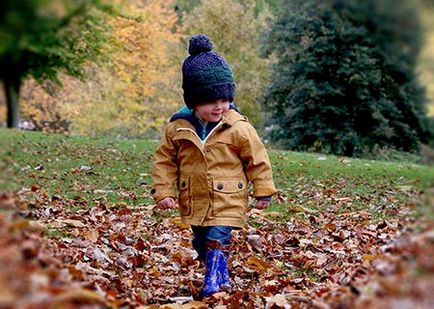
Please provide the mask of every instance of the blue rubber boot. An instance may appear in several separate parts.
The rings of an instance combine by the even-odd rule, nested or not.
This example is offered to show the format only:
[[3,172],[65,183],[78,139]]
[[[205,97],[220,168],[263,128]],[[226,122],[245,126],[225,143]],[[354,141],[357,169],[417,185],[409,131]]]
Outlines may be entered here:
[[224,253],[218,249],[213,249],[208,251],[207,250],[205,262],[206,269],[203,288],[202,293],[205,297],[212,295],[220,290],[221,276],[218,270],[222,260],[221,257]]
[[220,289],[225,290],[225,291],[229,290],[231,286],[230,282],[230,278],[227,265],[228,263],[227,257],[225,253],[221,252],[220,251],[219,257],[218,270],[220,282],[219,283]]

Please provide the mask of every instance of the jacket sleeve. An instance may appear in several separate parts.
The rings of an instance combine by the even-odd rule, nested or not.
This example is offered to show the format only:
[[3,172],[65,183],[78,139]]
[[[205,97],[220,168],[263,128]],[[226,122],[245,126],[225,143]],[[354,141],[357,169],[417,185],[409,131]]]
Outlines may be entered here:
[[241,137],[242,143],[240,155],[241,159],[243,162],[248,180],[253,184],[253,193],[254,197],[259,197],[272,196],[277,192],[273,181],[271,164],[265,147],[261,141],[255,129],[248,122],[247,129]]
[[153,186],[151,190],[151,193],[156,203],[166,197],[176,197],[176,184],[178,176],[178,168],[176,160],[177,150],[176,146],[171,139],[168,133],[168,129],[167,127],[156,151],[152,172],[152,176]]

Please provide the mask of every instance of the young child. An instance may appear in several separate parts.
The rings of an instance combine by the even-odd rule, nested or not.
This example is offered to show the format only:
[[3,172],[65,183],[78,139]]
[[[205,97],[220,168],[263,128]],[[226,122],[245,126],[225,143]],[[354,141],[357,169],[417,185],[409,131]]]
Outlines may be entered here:
[[235,94],[235,84],[231,68],[222,56],[212,50],[213,45],[206,35],[200,34],[189,38],[189,55],[184,61],[182,68],[184,101],[186,106],[172,116],[156,151],[154,165],[152,173],[153,185],[151,192],[160,209],[176,208],[176,199],[183,222],[191,225],[194,236],[193,245],[199,256],[205,263],[206,270],[202,295],[208,296],[230,286],[225,247],[230,244],[230,235],[233,228],[241,228],[245,222],[245,216],[248,209],[248,182],[253,183],[253,194],[257,201],[256,208],[265,209],[269,204],[272,196],[276,191],[273,181],[271,167],[266,150],[253,126],[237,110],[233,102]]

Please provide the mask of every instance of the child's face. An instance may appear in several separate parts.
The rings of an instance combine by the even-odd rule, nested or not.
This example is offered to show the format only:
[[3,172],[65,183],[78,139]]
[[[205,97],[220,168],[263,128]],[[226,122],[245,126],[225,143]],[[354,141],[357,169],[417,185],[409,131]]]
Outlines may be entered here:
[[220,121],[222,117],[229,109],[230,102],[226,99],[221,99],[214,101],[197,105],[195,106],[195,110],[196,114],[202,121],[209,122],[216,122]]

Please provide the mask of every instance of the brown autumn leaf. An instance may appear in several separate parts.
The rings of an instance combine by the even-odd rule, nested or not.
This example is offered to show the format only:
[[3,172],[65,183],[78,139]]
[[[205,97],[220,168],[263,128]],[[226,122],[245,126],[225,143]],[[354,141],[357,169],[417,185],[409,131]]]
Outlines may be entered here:
[[53,307],[59,306],[59,305],[71,302],[82,302],[92,304],[106,304],[105,299],[100,296],[96,291],[80,288],[74,289],[69,289],[53,297],[50,301],[50,305]]
[[[341,203],[330,199],[327,203],[336,203],[325,210],[292,218],[286,222],[275,222],[259,215],[252,217],[255,228],[249,226],[235,232],[230,257],[230,269],[233,291],[204,301],[209,307],[216,308],[230,305],[247,308],[266,307],[265,297],[273,297],[279,294],[285,295],[288,305],[299,308],[310,308],[318,304],[325,306],[333,304],[348,308],[364,297],[378,305],[380,295],[385,303],[403,295],[416,304],[422,299],[413,297],[415,292],[430,301],[430,280],[433,276],[433,264],[428,256],[434,247],[433,225],[427,221],[413,223],[406,212],[397,212],[396,217],[376,222],[371,220],[372,215],[364,211],[343,212]],[[5,282],[14,282],[9,278],[19,278],[19,286],[29,289],[18,293],[12,284],[7,286],[11,295],[25,295],[29,304],[36,305],[37,293],[50,291],[49,300],[73,286],[81,286],[104,296],[107,304],[116,308],[122,305],[134,307],[156,304],[156,308],[162,305],[174,303],[173,299],[186,299],[199,287],[203,279],[203,270],[197,260],[182,250],[191,250],[191,230],[181,228],[165,217],[157,221],[147,207],[134,208],[117,205],[110,206],[98,204],[90,209],[81,205],[82,201],[63,198],[54,205],[51,197],[42,189],[31,195],[37,207],[24,211],[41,224],[52,228],[51,223],[59,224],[59,228],[68,226],[62,220],[77,220],[86,226],[66,230],[69,236],[44,237],[19,215],[25,209],[17,197],[11,198],[10,206],[18,212],[0,213],[0,265],[11,265],[11,259],[17,260],[17,266],[0,270],[0,278]],[[304,198],[310,197],[317,203],[323,203],[323,198],[332,192],[303,187]],[[252,246],[248,239],[253,235],[257,235],[262,244],[261,250],[252,255]],[[422,270],[427,281],[423,284],[414,281],[410,275]],[[385,282],[381,282],[380,278],[403,283],[399,290]],[[345,185],[338,183],[332,187],[336,196]],[[25,267],[19,266],[23,255],[29,257],[24,260]],[[95,236],[93,230],[98,230],[98,239],[94,242]],[[413,294],[409,285],[417,287]],[[55,281],[61,286],[50,286]],[[366,294],[368,290],[379,294]],[[54,217],[61,222],[52,222]],[[74,300],[65,299],[66,304]],[[92,303],[91,298],[84,302]]]
[[7,279],[3,277],[0,271],[0,286],[2,287],[0,290],[0,306],[2,307],[4,306],[5,308],[10,307],[18,300],[18,295],[15,294],[9,287],[8,283],[9,283]]
[[63,224],[69,225],[75,227],[86,227],[86,225],[82,222],[80,220],[70,219],[62,219],[64,220],[57,219],[56,222]]
[[89,229],[91,230],[87,230],[83,232],[82,231],[82,236],[83,235],[85,239],[90,240],[94,242],[96,242],[97,241],[99,237],[99,233],[98,229]]

